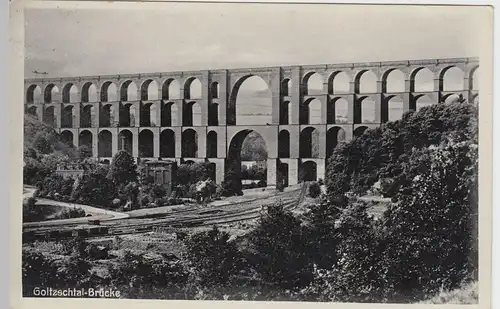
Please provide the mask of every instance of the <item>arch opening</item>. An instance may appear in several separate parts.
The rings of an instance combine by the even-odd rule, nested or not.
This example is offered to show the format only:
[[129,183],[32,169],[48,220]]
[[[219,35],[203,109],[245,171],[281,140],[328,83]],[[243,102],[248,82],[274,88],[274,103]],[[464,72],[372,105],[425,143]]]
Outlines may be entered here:
[[410,77],[410,90],[413,92],[430,92],[434,91],[434,73],[427,68],[423,67],[417,69],[413,71]]
[[82,158],[92,157],[93,155],[93,136],[91,132],[87,130],[86,130],[79,132],[79,141],[78,150],[79,156],[84,157]]
[[314,72],[310,72],[304,76],[304,84],[305,86],[304,91],[304,95],[321,95],[323,92],[323,77],[318,73]]
[[285,130],[281,130],[278,135],[278,157],[281,158],[290,158],[290,136],[289,131]]
[[98,133],[98,156],[101,157],[111,157],[113,156],[112,151],[112,133],[106,130],[104,130]]
[[47,103],[53,103],[58,101],[57,98],[57,97],[59,94],[59,88],[54,84],[50,84],[46,86],[44,93],[44,102]]
[[178,124],[178,110],[177,105],[173,102],[168,102],[163,104],[162,103],[161,120],[161,126],[177,126]]
[[212,83],[210,87],[210,94],[212,99],[216,99],[219,98],[220,94],[219,93],[219,83],[217,82],[212,82]]
[[354,123],[376,123],[376,103],[373,98],[367,97],[362,97],[355,101],[354,110]]
[[219,106],[217,103],[213,103],[213,102],[209,104],[208,109],[208,125],[211,126],[218,126],[219,124]]
[[345,132],[342,128],[338,127],[333,127],[328,130],[326,135],[327,135],[326,156],[328,158],[330,158],[334,150],[340,142],[345,141],[346,137],[346,133]]
[[401,120],[402,118],[404,111],[404,104],[403,99],[399,96],[395,96],[385,99],[382,108],[382,122]]
[[278,183],[282,183],[285,187],[288,187],[289,185],[289,165],[286,163],[282,162],[278,162],[278,166],[277,181]]
[[174,79],[168,79],[163,83],[162,88],[162,99],[167,100],[181,99],[180,98],[180,85],[178,81]]
[[49,107],[45,107],[43,117],[43,122],[48,125],[52,127],[56,127],[56,121],[55,108],[52,106],[47,106]]
[[62,98],[62,102],[65,103],[74,103],[78,101],[78,88],[72,83],[68,83],[63,87]]
[[43,103],[44,101],[42,94],[42,90],[40,86],[36,85],[30,85],[27,90],[26,95],[26,102],[29,103]]
[[347,73],[339,71],[340,72],[335,72],[330,75],[328,82],[328,93],[331,94],[336,94],[349,93],[350,91],[350,79]]
[[316,99],[310,99],[306,101],[301,105],[300,121],[301,119],[300,124],[321,124],[322,109],[321,105],[322,105],[320,100]]
[[138,89],[136,83],[131,80],[126,80],[128,81],[123,82],[120,89],[120,100],[123,101],[134,101],[138,100],[137,93]]
[[133,153],[133,134],[131,131],[127,130],[123,130],[119,132],[118,137],[118,146],[119,150],[123,150],[127,152],[132,155]]
[[74,146],[73,141],[73,134],[71,131],[65,130],[60,133],[61,139],[65,144],[71,147],[73,147]]
[[382,84],[382,92],[387,93],[400,93],[405,92],[405,75],[401,70],[395,69],[391,69],[384,74]]
[[242,181],[248,182],[261,181],[265,181],[267,184],[267,148],[265,139],[260,134],[255,131],[249,130],[242,130],[235,135],[231,140],[228,150],[227,163],[227,167],[226,171],[231,170],[234,174],[236,185],[240,188],[242,188]]
[[196,158],[198,155],[198,135],[196,131],[192,129],[187,129],[182,132],[182,136],[181,140],[182,144],[182,157],[191,158]]
[[361,94],[370,93],[377,93],[377,83],[378,79],[376,75],[372,71],[368,70],[363,70],[356,75],[355,82],[355,93]]
[[31,106],[25,109],[25,113],[34,117],[37,119],[38,119],[37,107],[35,106]]
[[175,150],[176,148],[175,135],[174,131],[167,129],[163,130],[160,134],[160,157],[173,158],[175,158]]
[[299,182],[310,181],[316,181],[317,179],[317,166],[316,162],[312,161],[307,161],[300,164],[299,177]]
[[89,82],[88,82],[84,84],[83,84],[81,92],[81,101],[85,103],[92,102],[96,102],[98,101],[97,88],[93,83]]
[[464,72],[460,68],[453,66],[443,69],[440,76],[440,90],[445,91],[459,91],[464,90]]
[[207,151],[206,151],[208,159],[209,158],[217,158],[217,133],[214,131],[210,131],[207,135]]
[[147,79],[149,80],[144,81],[141,86],[141,99],[142,101],[153,100],[158,100],[158,86],[157,82],[151,79]]
[[348,114],[349,112],[348,105],[348,101],[343,98],[340,98],[332,100],[328,106],[327,117],[327,123],[332,124],[348,123],[349,122],[349,118]]
[[83,106],[81,110],[80,126],[84,128],[87,128],[94,127],[96,123],[95,120],[95,107],[91,105]]
[[291,113],[290,102],[289,101],[285,101],[281,103],[280,110],[280,123],[281,125],[285,125],[290,124],[290,120],[292,117]]
[[115,120],[114,118],[115,111],[115,107],[110,104],[109,104],[102,106],[102,108],[100,114],[100,126],[103,127],[111,127]]
[[141,103],[140,106],[141,110],[140,115],[140,125],[144,127],[151,127],[155,126],[156,112],[156,105],[152,103]]
[[201,126],[202,124],[202,110],[200,105],[196,102],[191,102],[183,104],[184,111],[183,109],[183,126]]
[[319,130],[313,127],[308,127],[303,129],[300,133],[299,146],[299,154],[300,158],[319,158]]
[[288,78],[284,79],[283,79],[281,83],[281,95],[284,96],[290,96],[291,92],[291,80]]
[[365,131],[369,128],[365,126],[360,126],[356,128],[353,133],[354,137],[359,137],[365,133]]
[[415,111],[419,111],[421,108],[435,104],[436,102],[426,95],[421,95],[415,99],[415,105],[414,109]]
[[272,122],[272,95],[268,85],[260,76],[248,75],[238,80],[232,89],[231,96],[227,110],[227,121],[228,125],[265,125]]
[[111,102],[116,101],[118,100],[118,96],[117,87],[113,82],[109,81],[102,83],[101,92],[101,101],[104,102]]
[[199,79],[195,78],[190,78],[185,82],[184,89],[184,99],[201,99],[202,95],[202,85]]
[[73,106],[66,106],[62,109],[61,122],[61,128],[69,128],[73,127],[74,115],[74,111]]
[[138,138],[139,148],[139,157],[153,157],[154,155],[154,135],[152,131],[145,129],[141,131],[140,130]]

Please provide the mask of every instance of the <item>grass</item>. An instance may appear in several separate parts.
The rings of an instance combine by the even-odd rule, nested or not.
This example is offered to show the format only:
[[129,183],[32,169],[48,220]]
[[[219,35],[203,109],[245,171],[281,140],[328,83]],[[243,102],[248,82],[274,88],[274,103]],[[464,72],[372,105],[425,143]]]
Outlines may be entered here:
[[448,291],[444,291],[433,297],[427,300],[420,302],[420,304],[478,304],[479,285],[477,281],[475,281],[470,283],[466,284],[459,288],[452,290]]

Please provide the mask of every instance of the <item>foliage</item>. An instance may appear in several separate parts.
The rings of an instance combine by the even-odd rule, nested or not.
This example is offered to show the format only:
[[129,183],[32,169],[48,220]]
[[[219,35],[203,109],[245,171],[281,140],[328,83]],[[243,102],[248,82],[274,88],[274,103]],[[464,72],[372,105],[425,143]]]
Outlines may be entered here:
[[32,222],[39,221],[43,220],[43,214],[41,208],[42,207],[36,207],[35,205],[37,201],[37,199],[33,197],[29,197],[23,201],[23,222]]
[[78,207],[74,208],[68,207],[67,208],[63,208],[63,210],[57,214],[54,218],[55,219],[65,219],[74,218],[85,217],[86,215],[86,213],[82,208]]
[[242,257],[234,242],[230,242],[230,235],[226,232],[219,231],[215,226],[210,230],[197,233],[192,235],[185,239],[185,243],[187,248],[187,258],[193,265],[198,275],[202,285],[214,286],[227,284],[237,274],[242,265]]
[[[416,112],[407,113],[401,120],[386,123],[379,128],[368,130],[362,135],[348,143],[338,144],[328,162],[325,181],[328,193],[331,197],[343,194],[349,190],[360,193],[365,192],[381,178],[390,178],[396,181],[395,185],[399,187],[399,178],[405,175],[401,166],[410,163],[408,154],[414,149],[421,149],[431,145],[438,145],[443,142],[451,140],[456,142],[465,141],[477,142],[477,109],[472,104],[456,103],[443,103],[425,107]],[[388,191],[397,191],[397,187]]]
[[143,293],[145,289],[158,288],[162,288],[162,292],[167,294],[173,298],[177,298],[170,293],[179,293],[185,285],[188,279],[189,274],[187,269],[179,260],[150,254],[136,253],[126,250],[124,255],[120,260],[117,266],[113,266],[110,270],[111,278],[111,284],[118,287],[129,288],[128,293],[131,298],[137,293]]
[[109,173],[108,167],[101,165],[97,165],[96,167],[85,171],[82,177],[77,180],[72,195],[72,201],[82,204],[87,204],[104,207],[111,205],[113,200],[117,195],[116,188],[111,180],[107,176]]
[[22,254],[22,274],[23,296],[33,296],[34,288],[42,288],[46,287],[57,288],[76,288],[83,287],[88,282],[89,274],[89,264],[81,258],[72,256],[64,258],[57,258],[49,257],[39,252],[23,249]]
[[229,167],[225,174],[225,177],[222,183],[222,187],[221,194],[224,196],[228,196],[241,195],[243,194],[242,189],[242,185],[240,176],[238,172],[237,171],[237,167],[231,166],[233,167]]
[[253,261],[257,271],[263,282],[276,288],[291,289],[307,285],[310,282],[312,273],[312,265],[308,257],[307,236],[305,229],[301,224],[300,220],[294,217],[291,213],[284,210],[281,204],[268,207],[267,213],[262,214],[259,224],[251,234],[250,239],[251,247],[254,254]]
[[266,160],[268,155],[266,145],[264,140],[258,133],[254,132],[250,132],[246,137],[242,143],[241,150],[241,160],[246,161],[259,161]]
[[308,195],[313,198],[314,198],[318,197],[321,193],[321,188],[319,184],[320,183],[313,181],[315,182],[311,182],[308,187]]
[[210,162],[197,162],[189,164],[180,164],[177,169],[177,183],[182,184],[189,186],[198,183],[199,181],[203,181],[211,178],[211,166]]
[[132,182],[138,182],[138,177],[137,166],[134,161],[134,159],[131,154],[124,150],[119,150],[114,156],[108,172],[108,177],[117,188],[122,188]]
[[399,193],[396,199],[397,203],[388,209],[384,215],[384,236],[387,246],[384,252],[385,274],[386,280],[392,283],[390,287],[402,298],[414,297],[420,293],[433,294],[442,288],[447,289],[454,288],[477,271],[477,146],[468,142],[463,142],[439,147],[429,147],[426,151],[430,160],[421,174],[413,178],[410,188]]

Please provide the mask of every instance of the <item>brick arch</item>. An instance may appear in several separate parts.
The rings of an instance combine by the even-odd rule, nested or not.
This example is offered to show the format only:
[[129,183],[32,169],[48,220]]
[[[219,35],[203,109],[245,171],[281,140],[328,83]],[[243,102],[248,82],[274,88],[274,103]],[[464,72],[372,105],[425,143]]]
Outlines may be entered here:
[[[159,82],[155,79],[150,78],[141,82],[141,83],[139,87],[141,96],[140,100],[145,101],[150,100],[154,100],[161,99],[158,96]],[[151,85],[155,85],[156,83],[156,93],[157,91],[155,98],[151,98],[149,92],[149,88]]]
[[136,94],[133,99],[135,99],[136,100],[131,100],[128,93],[129,89],[129,88],[132,84],[135,85],[137,91],[137,89],[139,89],[136,81],[135,81],[131,79],[128,79],[120,83],[119,88],[118,86],[120,97],[120,101],[130,101],[134,101],[139,99]]
[[395,92],[393,91],[388,91],[388,80],[391,74],[393,74],[398,71],[402,73],[404,78],[403,79],[403,86],[401,90],[396,92],[404,92],[405,90],[405,81],[408,80],[408,72],[407,68],[397,67],[391,67],[382,72],[381,77],[381,83],[382,89],[380,90],[384,93],[391,92]]
[[[353,79],[352,74],[352,72],[348,70],[335,70],[329,74],[327,79],[328,89],[328,94],[348,93],[349,91],[351,80]],[[349,90],[345,91],[339,91],[335,86],[336,79],[343,75],[347,76],[347,83],[349,83],[347,89]]]
[[236,76],[231,76],[231,89],[228,102],[226,115],[227,119],[227,125],[236,125],[236,114],[237,116],[236,107],[236,103],[239,89],[245,81],[251,77],[255,76],[260,78],[267,84],[267,88],[272,92],[271,83],[271,78],[270,73],[260,74],[262,73],[246,73],[248,74],[243,74]]

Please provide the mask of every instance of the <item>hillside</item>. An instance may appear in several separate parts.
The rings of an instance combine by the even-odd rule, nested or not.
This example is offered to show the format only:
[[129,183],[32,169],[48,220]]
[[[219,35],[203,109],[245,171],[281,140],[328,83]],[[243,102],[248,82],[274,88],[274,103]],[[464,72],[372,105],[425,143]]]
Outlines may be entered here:
[[77,151],[73,146],[68,144],[63,141],[58,133],[51,127],[38,120],[37,118],[30,115],[24,114],[24,140],[23,142],[25,155],[31,157],[35,157],[42,154],[49,154],[53,153],[65,155],[73,158],[77,156]]
[[388,191],[384,193],[390,196],[398,190],[398,186],[406,181],[405,174],[414,174],[410,171],[415,160],[419,156],[415,153],[432,145],[436,146],[452,142],[456,143],[466,141],[477,144],[477,108],[471,104],[459,103],[443,103],[425,107],[416,112],[406,113],[401,120],[389,122],[375,129],[365,131],[363,135],[349,142],[338,145],[329,159],[326,178],[333,195],[349,191],[353,191],[362,194],[378,182],[390,183]]

